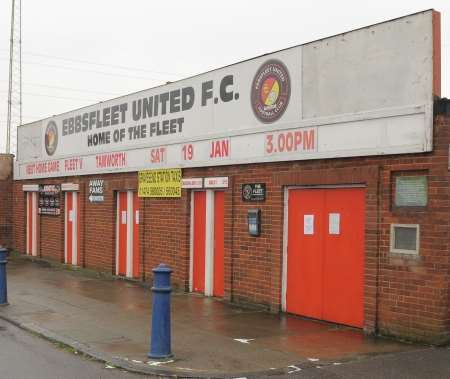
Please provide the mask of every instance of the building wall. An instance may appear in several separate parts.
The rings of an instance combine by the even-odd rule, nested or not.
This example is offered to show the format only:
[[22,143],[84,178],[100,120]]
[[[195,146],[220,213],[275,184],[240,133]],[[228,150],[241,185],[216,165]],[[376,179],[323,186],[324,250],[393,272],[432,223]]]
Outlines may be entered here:
[[[365,311],[364,329],[437,343],[449,340],[450,200],[450,177],[448,169],[448,154],[450,139],[450,117],[436,116],[434,131],[434,149],[432,153],[275,163],[183,169],[183,177],[229,176],[230,183],[225,196],[225,298],[233,301],[262,304],[274,311],[280,311],[281,299],[283,244],[284,190],[290,186],[362,184],[366,186]],[[14,186],[14,245],[17,250],[24,252],[25,230],[23,183],[79,183],[81,199],[81,258],[85,267],[113,273],[115,262],[116,191],[137,188],[137,173],[128,173],[28,181],[15,181]],[[141,199],[142,220],[140,228],[142,280],[151,280],[151,269],[163,261],[174,269],[173,280],[177,287],[187,290],[189,282],[190,212],[190,190],[183,190],[180,199]],[[426,175],[428,179],[428,205],[425,209],[397,210],[392,206],[395,176],[414,173]],[[40,216],[40,254],[43,258],[63,260],[64,217]],[[420,224],[420,253],[418,257],[395,255],[389,252],[391,223]],[[241,185],[250,182],[265,182],[267,190],[266,202],[244,203],[241,199]],[[88,181],[93,178],[106,180],[105,202],[92,204],[87,199]],[[249,237],[247,230],[247,209],[259,207],[262,212],[262,233],[260,237]]]
[[12,176],[12,164],[13,156],[6,154],[0,154],[0,246],[10,247],[12,240],[12,183],[13,185]]

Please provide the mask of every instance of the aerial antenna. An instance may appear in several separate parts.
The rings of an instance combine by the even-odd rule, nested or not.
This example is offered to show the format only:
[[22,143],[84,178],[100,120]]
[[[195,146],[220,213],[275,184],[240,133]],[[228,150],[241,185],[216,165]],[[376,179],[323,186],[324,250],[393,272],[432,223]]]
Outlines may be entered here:
[[17,126],[22,124],[22,52],[21,41],[22,37],[21,22],[22,15],[21,8],[22,0],[12,0],[11,17],[10,57],[9,68],[8,110],[7,117],[7,129],[6,152],[8,154],[16,154],[17,144]]

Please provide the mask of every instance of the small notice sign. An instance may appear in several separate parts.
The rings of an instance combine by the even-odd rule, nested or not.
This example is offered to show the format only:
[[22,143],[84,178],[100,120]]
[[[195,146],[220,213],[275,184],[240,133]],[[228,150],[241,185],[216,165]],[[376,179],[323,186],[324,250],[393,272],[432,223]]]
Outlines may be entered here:
[[314,215],[304,215],[304,235],[313,235],[314,233]]
[[89,181],[89,200],[91,203],[98,202],[103,202],[104,200],[104,184],[105,184],[103,179],[94,179]]
[[229,181],[228,177],[208,177],[204,179],[204,187],[207,188],[228,188],[229,182]]
[[150,170],[140,171],[138,176],[139,178],[139,183],[138,196],[141,197],[166,198],[177,198],[181,197],[181,175],[182,177],[181,169],[162,169],[158,170]]
[[199,189],[203,188],[203,178],[183,178],[182,181],[182,188],[187,189]]
[[139,222],[140,218],[140,215],[139,210],[136,210],[135,213],[135,221],[136,225],[139,225],[140,221]]
[[266,184],[264,183],[248,183],[242,185],[242,200],[245,201],[265,201],[266,193]]

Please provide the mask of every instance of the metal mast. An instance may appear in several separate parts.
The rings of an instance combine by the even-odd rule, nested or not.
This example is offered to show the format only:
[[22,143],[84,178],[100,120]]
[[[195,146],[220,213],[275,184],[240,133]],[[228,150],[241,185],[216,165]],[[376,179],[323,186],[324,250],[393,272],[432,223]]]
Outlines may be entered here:
[[22,37],[21,22],[22,15],[21,8],[22,0],[12,0],[11,17],[10,57],[9,68],[8,110],[7,117],[7,130],[6,153],[16,154],[17,136],[17,126],[22,123],[22,54],[21,41]]

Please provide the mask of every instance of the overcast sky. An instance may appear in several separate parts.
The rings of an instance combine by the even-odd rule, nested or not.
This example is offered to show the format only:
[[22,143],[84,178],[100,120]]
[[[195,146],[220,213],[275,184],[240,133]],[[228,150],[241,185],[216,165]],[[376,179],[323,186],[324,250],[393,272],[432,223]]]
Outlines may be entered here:
[[[23,123],[29,122],[118,96],[189,76],[259,55],[433,7],[442,13],[442,95],[450,98],[450,0],[432,1],[413,0],[341,1],[309,0],[298,1],[238,0],[217,1],[205,0],[169,0],[159,1],[131,0],[123,1],[101,0],[38,0],[22,0],[23,90]],[[6,126],[11,0],[0,0],[0,152],[4,151]]]

